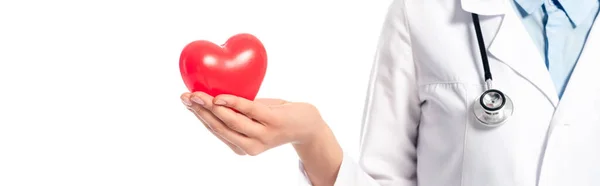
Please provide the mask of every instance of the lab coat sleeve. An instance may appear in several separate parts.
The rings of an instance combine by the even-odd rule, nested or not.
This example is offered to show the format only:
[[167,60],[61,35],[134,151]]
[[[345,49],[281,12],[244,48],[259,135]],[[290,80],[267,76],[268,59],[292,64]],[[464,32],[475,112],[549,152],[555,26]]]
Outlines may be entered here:
[[[416,186],[416,149],[417,127],[421,116],[415,66],[408,24],[404,7],[404,0],[395,0],[391,5],[386,16],[382,30],[374,64],[372,69],[365,108],[361,139],[361,150],[359,162],[355,162],[346,154],[343,159],[336,181],[335,186]],[[306,185],[311,185],[307,178]]]

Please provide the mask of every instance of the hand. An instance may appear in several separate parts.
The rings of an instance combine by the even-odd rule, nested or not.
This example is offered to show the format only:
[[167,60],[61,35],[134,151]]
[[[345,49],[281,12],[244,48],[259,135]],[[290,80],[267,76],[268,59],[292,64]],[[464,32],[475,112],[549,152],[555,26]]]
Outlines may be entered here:
[[243,155],[247,154],[253,156],[257,155],[272,148],[288,143],[300,144],[307,143],[327,127],[316,108],[310,104],[306,103],[298,103],[277,99],[258,99],[252,101],[239,97],[231,95],[220,95],[214,98],[211,96],[201,92],[194,93],[185,93],[181,95],[182,102],[186,105],[189,110],[196,115],[201,122],[205,124],[210,131],[233,150],[236,154]]

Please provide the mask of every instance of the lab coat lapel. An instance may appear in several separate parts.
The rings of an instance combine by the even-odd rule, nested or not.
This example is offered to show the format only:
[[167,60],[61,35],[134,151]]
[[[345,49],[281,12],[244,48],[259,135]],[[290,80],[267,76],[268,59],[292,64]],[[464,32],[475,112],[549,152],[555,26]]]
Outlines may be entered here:
[[545,65],[543,56],[541,56],[537,48],[531,40],[530,36],[517,14],[514,10],[512,6],[506,6],[507,10],[500,26],[488,49],[491,54],[491,56],[497,58],[498,60],[511,67],[514,71],[527,80],[546,96],[547,99],[556,107],[558,103],[558,95],[556,91],[550,75]]
[[[597,116],[588,116],[588,114],[597,114],[598,106],[598,96],[600,93],[600,83],[597,82],[600,75],[600,61],[597,56],[598,49],[600,49],[600,21],[596,19],[579,59],[568,82],[562,98],[554,114],[551,125],[548,130],[548,142],[543,154],[543,163],[540,176],[540,185],[561,185],[556,180],[565,180],[571,182],[580,179],[565,176],[565,172],[571,172],[578,169],[568,169],[582,165],[581,161],[585,161],[585,164],[598,165],[585,159],[572,159],[573,152],[581,152],[576,149],[586,148],[587,153],[596,153],[597,148],[589,148],[592,146],[597,146],[597,140],[592,139],[588,141],[584,136],[583,138],[590,143],[573,143],[572,139],[582,138],[570,136],[573,135],[587,135],[581,130],[598,131],[597,122],[589,118],[597,118]],[[561,176],[565,179],[555,178],[556,174]],[[585,184],[570,184],[573,185],[587,185]],[[582,156],[584,157],[594,157],[593,156]]]
[[[533,85],[556,107],[558,103],[558,95],[555,89],[550,75],[545,65],[543,56],[540,55],[538,50],[532,41],[528,32],[512,7],[510,0],[461,0],[461,5],[464,10],[468,12],[486,16],[503,16],[503,17],[497,32],[493,38],[484,42],[489,43],[487,48],[491,58],[495,58],[508,66]],[[482,30],[496,30],[494,29],[486,29],[485,27],[494,27],[497,25],[486,25],[482,16]],[[494,74],[493,64],[490,64],[492,68],[492,74]],[[501,78],[503,77],[493,76],[496,78]]]

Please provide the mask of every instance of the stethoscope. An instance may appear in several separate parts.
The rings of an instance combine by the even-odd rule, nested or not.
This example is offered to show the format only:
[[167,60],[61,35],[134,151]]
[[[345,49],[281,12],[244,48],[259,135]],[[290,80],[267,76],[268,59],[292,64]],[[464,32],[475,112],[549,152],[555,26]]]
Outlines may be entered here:
[[480,25],[478,14],[472,14],[473,23],[475,28],[480,54],[481,55],[484,72],[484,78],[486,85],[486,90],[477,98],[473,104],[473,112],[478,121],[485,126],[494,127],[504,124],[513,113],[514,107],[512,100],[505,94],[503,92],[492,87],[492,75],[490,69],[487,55]]

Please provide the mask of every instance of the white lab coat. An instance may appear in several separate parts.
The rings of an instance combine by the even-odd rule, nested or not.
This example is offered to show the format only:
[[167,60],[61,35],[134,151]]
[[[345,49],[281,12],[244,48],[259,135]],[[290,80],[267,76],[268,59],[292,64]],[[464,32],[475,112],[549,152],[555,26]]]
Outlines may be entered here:
[[[365,115],[360,159],[355,161],[345,155],[335,186],[600,186],[600,18],[596,23],[560,102],[543,59],[514,10],[509,0],[395,0],[390,7],[383,30],[376,60],[373,70]],[[503,125],[497,128],[481,128],[472,112],[473,101],[484,91],[483,72],[476,37],[470,13],[479,13],[494,80],[494,87],[503,91],[514,100],[515,114]]]

